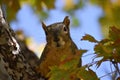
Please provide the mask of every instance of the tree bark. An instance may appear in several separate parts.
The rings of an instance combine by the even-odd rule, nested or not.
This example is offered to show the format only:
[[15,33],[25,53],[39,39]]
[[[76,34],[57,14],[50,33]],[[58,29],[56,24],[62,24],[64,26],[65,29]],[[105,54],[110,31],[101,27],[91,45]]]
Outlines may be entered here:
[[5,19],[3,15],[3,12],[1,8],[1,4],[0,6],[0,60],[3,67],[5,69],[9,76],[11,80],[40,80],[40,76],[39,75],[29,63],[28,63],[23,55],[24,53],[25,52],[21,51],[20,45],[18,43],[17,39],[15,38],[15,34],[13,30],[11,29],[9,25]]

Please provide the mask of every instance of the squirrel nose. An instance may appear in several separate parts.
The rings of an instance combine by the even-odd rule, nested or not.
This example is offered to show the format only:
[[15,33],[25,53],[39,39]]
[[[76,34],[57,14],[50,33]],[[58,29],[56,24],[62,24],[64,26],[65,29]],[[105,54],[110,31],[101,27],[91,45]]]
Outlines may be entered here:
[[61,40],[58,38],[54,38],[53,42],[54,41],[57,42]]

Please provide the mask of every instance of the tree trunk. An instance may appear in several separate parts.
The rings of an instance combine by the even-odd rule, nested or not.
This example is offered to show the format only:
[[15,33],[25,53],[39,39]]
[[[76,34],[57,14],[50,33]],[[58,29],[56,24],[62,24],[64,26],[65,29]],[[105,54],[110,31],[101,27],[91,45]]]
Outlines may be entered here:
[[21,50],[20,45],[19,45],[17,40],[16,40],[14,31],[11,29],[9,25],[6,21],[3,15],[3,12],[0,5],[0,60],[1,64],[11,80],[40,80],[39,74],[35,71],[33,67],[29,65],[29,63],[27,62],[25,57],[23,56],[24,52],[22,51]]

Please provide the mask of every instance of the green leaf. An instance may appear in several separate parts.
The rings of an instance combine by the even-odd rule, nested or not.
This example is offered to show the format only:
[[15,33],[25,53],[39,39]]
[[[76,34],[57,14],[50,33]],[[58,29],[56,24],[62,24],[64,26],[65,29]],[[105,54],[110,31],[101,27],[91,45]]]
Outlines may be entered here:
[[72,25],[76,27],[80,25],[79,21],[77,17],[73,16],[72,19]]
[[84,35],[86,36],[83,36],[81,40],[88,40],[90,42],[97,42],[95,43],[99,42],[92,36],[88,34]]
[[45,2],[45,6],[46,5],[48,9],[51,9],[55,8],[55,7],[54,3],[55,5],[55,0],[50,1],[52,0],[42,0],[43,2],[44,4]]
[[20,8],[20,4],[18,0],[15,1],[11,0],[0,0],[0,4],[4,4],[6,9],[7,22],[8,21],[13,21],[11,20],[16,19],[16,14]]
[[109,38],[113,40],[118,40],[116,39],[120,38],[120,34],[119,36],[120,32],[120,29],[119,29],[114,26],[112,26],[111,28],[110,26],[109,33]]
[[81,78],[83,80],[99,80],[99,79],[94,71],[90,69],[86,70],[86,67],[81,67],[78,74],[77,74],[79,78]]
[[53,66],[49,69],[51,70],[48,75],[49,78],[50,76],[50,80],[76,80],[77,79],[77,75],[76,77],[79,67],[78,69],[78,64],[80,60],[80,56],[81,57],[83,53],[87,52],[87,50],[77,50],[75,55],[67,56],[62,56],[64,57],[60,60],[62,60],[59,65],[60,66]]
[[109,42],[112,41],[108,39],[104,39],[99,42],[99,43],[104,44]]
[[59,68],[60,67],[54,66],[50,68],[51,70],[48,74],[47,76],[50,77],[49,80],[64,80],[62,79],[67,80],[69,79],[67,79],[68,77],[68,72],[64,70]]
[[61,64],[60,67],[62,69],[67,70],[76,68],[78,64],[78,61],[74,59],[72,59],[69,61],[64,62],[66,63],[62,62],[65,64]]
[[97,54],[98,57],[103,57],[110,58],[112,55],[113,50],[111,45],[106,45],[102,44],[104,45],[100,44],[96,44],[98,45],[95,45],[94,49],[96,55]]
[[94,4],[98,4],[98,0],[90,0],[90,3]]
[[95,54],[99,54],[104,53],[103,46],[102,44],[96,44],[94,48]]
[[47,76],[49,77],[49,80],[76,80],[76,79],[72,79],[75,77],[76,78],[75,70],[76,69],[72,69],[72,68],[67,70],[61,69],[61,68],[57,66],[54,66],[50,68],[51,70]]
[[[92,78],[90,80],[99,80],[99,78],[97,76],[96,73],[92,70],[91,69],[88,69],[89,72],[91,76],[90,77]],[[91,77],[92,76],[92,77]]]
[[39,11],[36,13],[38,13],[41,20],[43,20],[47,19],[49,15],[49,11]]

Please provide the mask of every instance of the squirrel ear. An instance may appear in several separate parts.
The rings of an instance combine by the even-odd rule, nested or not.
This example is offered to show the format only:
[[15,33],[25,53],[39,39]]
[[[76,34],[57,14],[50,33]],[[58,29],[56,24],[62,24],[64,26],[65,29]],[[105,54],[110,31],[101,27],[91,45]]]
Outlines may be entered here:
[[48,29],[47,31],[47,27],[44,22],[40,22],[42,23],[42,27],[44,30],[47,35]]
[[69,27],[70,21],[68,16],[66,16],[63,21],[63,23],[67,26],[65,27]]

